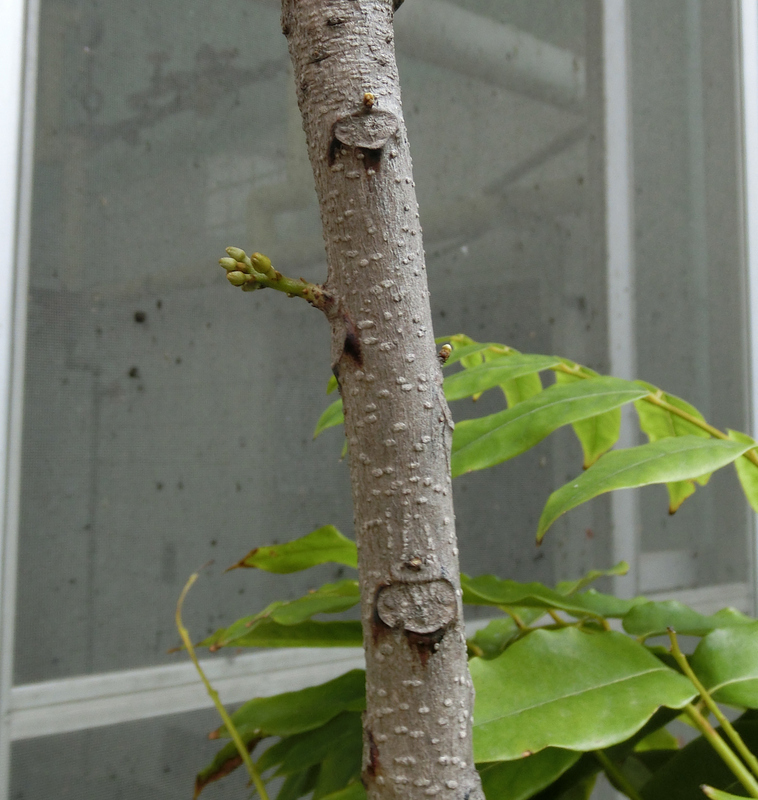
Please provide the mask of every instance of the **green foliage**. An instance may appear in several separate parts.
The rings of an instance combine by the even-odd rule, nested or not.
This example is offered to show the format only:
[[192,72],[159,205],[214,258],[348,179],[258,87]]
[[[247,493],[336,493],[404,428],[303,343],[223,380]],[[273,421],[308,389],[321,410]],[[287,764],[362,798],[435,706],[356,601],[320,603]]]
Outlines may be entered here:
[[758,708],[758,622],[734,628],[716,629],[702,639],[692,656],[691,665],[695,673],[715,700],[732,706],[748,708]]
[[[753,510],[758,512],[758,465],[745,458],[740,458],[735,461],[735,466],[740,483],[745,494]],[[732,430],[728,430],[729,438],[741,443],[746,443],[756,445],[755,440],[745,434]]]
[[444,383],[445,397],[450,401],[478,395],[489,389],[500,386],[506,383],[550,368],[561,362],[559,358],[547,356],[515,354],[511,356],[497,356],[480,364],[446,377]]
[[479,769],[485,795],[489,798],[508,798],[508,800],[526,800],[534,796],[536,792],[548,786],[569,769],[580,757],[580,753],[549,747],[531,756],[509,761],[501,761],[482,764]]
[[[744,708],[758,707],[758,622],[729,609],[707,617],[676,602],[650,602],[642,598],[623,600],[587,588],[592,581],[626,571],[623,563],[606,570],[594,570],[576,581],[564,582],[553,589],[536,582],[524,583],[488,576],[462,577],[464,603],[496,607],[502,614],[470,638],[471,670],[477,697],[474,715],[474,750],[487,798],[542,799],[587,797],[604,760],[647,800],[681,796],[667,793],[686,773],[721,790],[741,791],[736,779],[701,736],[699,749],[680,749],[665,727],[696,694],[696,689],[681,673],[666,650],[644,645],[644,639],[674,625],[683,633],[703,637],[690,660],[693,668],[717,699]],[[360,779],[362,739],[360,713],[365,707],[364,673],[356,669],[328,683],[295,692],[250,701],[231,716],[244,742],[253,749],[266,738],[279,737],[257,760],[257,768],[268,779],[285,777],[277,800],[292,800],[309,795],[330,800],[364,800],[365,794]],[[349,579],[323,587],[291,603],[274,603],[257,616],[283,614],[294,630],[305,623],[331,625],[310,620],[311,614],[336,613],[357,601],[357,583]],[[197,777],[196,791],[239,766],[240,758],[230,742]],[[310,534],[290,543],[289,552],[298,552],[300,569],[325,562],[321,536]],[[236,625],[245,630],[251,617],[243,619],[203,643],[245,643],[245,638],[232,638]],[[748,719],[737,727],[751,747],[758,731]],[[615,618],[636,638],[608,630],[607,620]],[[337,632],[330,641],[328,632],[319,646],[345,644]],[[344,563],[344,549],[333,552],[335,563]],[[355,646],[360,644],[360,624],[355,625]],[[214,738],[228,735],[223,727],[212,734]],[[693,773],[691,759],[699,765]]]
[[[699,796],[699,787],[703,784],[708,784],[720,790],[735,793],[744,798],[744,791],[733,775],[703,737],[698,737],[665,761],[640,789],[643,800],[690,800]],[[737,721],[734,726],[752,752],[758,752],[758,722]],[[723,733],[721,729],[717,729],[719,734]]]
[[731,463],[749,449],[751,445],[687,435],[681,437],[665,439],[637,447],[609,452],[603,456],[589,469],[573,481],[552,493],[543,511],[538,525],[537,538],[539,542],[548,529],[559,516],[601,494],[618,489],[635,488],[657,483],[669,484],[687,481],[689,477],[711,472]]
[[282,574],[296,572],[323,563],[332,562],[352,567],[357,567],[357,552],[355,543],[345,537],[333,525],[326,525],[297,540],[283,544],[255,548],[234,567],[258,568],[269,572]]
[[[227,628],[220,629],[199,644],[215,650],[227,646],[268,646],[261,644],[258,640],[267,636],[273,637],[282,636],[298,637],[318,636],[316,631],[328,624],[332,635],[339,637],[340,623],[318,623],[306,624],[317,613],[337,613],[353,607],[361,600],[357,580],[347,580],[333,584],[327,584],[294,601],[284,602],[276,601],[257,614],[240,619]],[[303,646],[327,646],[306,642]],[[279,628],[289,628],[293,630],[279,632]],[[278,642],[269,646],[283,646]],[[290,644],[286,646],[299,646],[296,644]]]
[[652,636],[663,635],[670,628],[683,635],[703,636],[717,629],[734,627],[752,623],[752,619],[731,608],[725,609],[709,616],[701,614],[677,601],[663,601],[659,602],[649,602],[637,605],[624,617],[623,624],[624,630],[628,633],[644,639]]
[[642,396],[643,391],[630,382],[615,378],[601,377],[565,385],[554,385],[506,410],[477,419],[461,421],[456,427],[453,438],[452,453],[452,477],[490,467],[519,455],[540,442],[556,429],[579,420],[584,420],[617,408]]
[[642,727],[660,706],[681,708],[693,698],[695,691],[688,680],[666,666],[644,648],[623,634],[610,631],[592,633],[566,627],[559,630],[535,630],[510,646],[501,656],[493,660],[471,659],[470,668],[477,693],[474,715],[473,741],[476,761],[509,761],[520,758],[525,752],[538,752],[547,747],[558,747],[581,752],[604,749],[627,739]]
[[[475,690],[474,752],[487,800],[587,800],[600,772],[633,800],[686,800],[706,795],[717,800],[758,795],[758,784],[743,764],[701,715],[701,703],[721,702],[745,711],[734,726],[742,747],[758,750],[758,622],[731,608],[706,616],[675,601],[651,602],[642,597],[623,600],[587,587],[596,579],[625,572],[625,563],[553,587],[486,576],[462,576],[463,603],[488,607],[497,615],[467,641]],[[754,440],[739,432],[715,430],[690,404],[649,384],[604,377],[563,358],[522,354],[502,344],[479,343],[460,335],[445,338],[453,347],[446,366],[459,365],[444,383],[447,399],[478,398],[485,390],[500,389],[507,405],[501,412],[459,423],[453,436],[453,475],[483,469],[522,454],[561,426],[571,425],[584,453],[583,472],[550,495],[538,524],[539,539],[560,515],[605,492],[655,483],[667,485],[672,513],[716,470],[734,462],[741,485],[754,508],[758,508],[758,460]],[[262,741],[273,741],[256,762],[265,779],[284,778],[277,800],[365,800],[361,781],[361,713],[365,705],[364,674],[356,669],[326,684],[245,703],[230,719],[252,752]],[[360,623],[320,617],[344,612],[359,602],[358,582],[351,576],[288,602],[277,602],[214,633],[200,644],[214,650],[227,646],[361,646]],[[290,542],[255,549],[236,565],[286,574],[329,562],[356,568],[356,545],[330,525]],[[197,777],[196,792],[239,766],[241,757],[230,741]],[[617,450],[621,405],[633,403],[648,444]],[[645,640],[671,630],[701,639],[689,659]],[[684,748],[667,728],[682,710],[702,734]],[[316,434],[343,421],[339,399],[320,417]],[[540,373],[553,371],[556,383],[545,388]],[[211,736],[227,736],[223,727]]]
[[[621,415],[621,408],[616,408],[603,414],[599,414],[573,423],[572,427],[583,449],[584,459],[583,465],[586,470],[602,455],[616,443],[620,435]],[[555,375],[557,384],[576,382],[582,380],[582,376],[567,372],[557,371]],[[591,372],[585,368],[584,373]]]
[[[592,370],[557,356],[523,354],[503,344],[479,343],[462,334],[438,339],[454,347],[444,366],[458,365],[464,368],[445,377],[444,388],[449,402],[469,397],[476,399],[484,392],[500,386],[506,398],[508,407],[498,413],[459,422],[454,432],[452,450],[452,476],[491,467],[522,454],[562,426],[571,425],[583,451],[584,473],[549,495],[536,533],[539,541],[558,516],[608,491],[654,484],[665,484],[669,494],[669,513],[674,513],[699,485],[705,486],[712,472],[734,462],[742,489],[753,508],[758,511],[758,455],[754,439],[732,429],[724,433],[711,426],[693,405],[644,381],[631,382],[599,375]],[[617,442],[620,428],[620,408],[629,402],[634,404],[641,430],[650,439],[647,445],[608,452]],[[343,422],[341,399],[327,407],[317,425],[315,435]],[[556,383],[544,389],[539,373],[553,371]],[[337,384],[330,379],[329,388]]]
[[547,610],[564,611],[572,616],[582,618],[586,617],[603,618],[623,617],[637,604],[644,602],[644,598],[624,600],[590,590],[581,594],[571,594],[566,596],[539,583],[521,583],[510,580],[504,580],[491,575],[487,575],[472,579],[465,575],[461,575],[464,603],[475,605],[523,607]]
[[318,437],[322,432],[330,428],[343,424],[344,418],[342,400],[338,399],[329,405],[322,414],[317,423],[314,432],[314,438]]
[[713,800],[741,800],[741,796],[736,795],[716,789],[707,785],[701,785],[701,789],[705,795]]

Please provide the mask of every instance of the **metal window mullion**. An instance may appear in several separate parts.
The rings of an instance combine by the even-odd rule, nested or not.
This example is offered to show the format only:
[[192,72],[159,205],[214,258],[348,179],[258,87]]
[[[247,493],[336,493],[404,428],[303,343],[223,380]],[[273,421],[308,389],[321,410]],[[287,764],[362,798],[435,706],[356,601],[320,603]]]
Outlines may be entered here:
[[[635,301],[633,206],[633,189],[628,4],[626,0],[603,0],[603,56],[606,216],[607,283],[608,311],[608,340],[611,374],[628,379],[636,377]],[[639,544],[637,495],[631,490],[611,493],[612,545],[614,562],[625,560],[630,566],[628,574],[614,578],[614,591],[621,596],[632,596],[636,591],[638,582],[637,565]],[[636,445],[636,429],[629,409],[624,409],[619,446],[626,447]]]
[[[752,435],[758,433],[758,3],[754,0],[741,0],[739,11],[739,29],[740,51],[743,156],[745,253],[747,288],[747,311],[749,367],[749,416]],[[758,522],[754,514],[750,552],[754,601],[758,612]]]

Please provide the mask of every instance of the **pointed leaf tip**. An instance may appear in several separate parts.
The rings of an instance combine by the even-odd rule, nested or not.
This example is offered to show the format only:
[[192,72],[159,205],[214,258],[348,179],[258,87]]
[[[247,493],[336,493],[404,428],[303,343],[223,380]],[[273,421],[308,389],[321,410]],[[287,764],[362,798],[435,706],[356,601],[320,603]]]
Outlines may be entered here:
[[321,415],[314,430],[313,439],[317,438],[322,432],[332,427],[340,425],[344,422],[344,417],[342,399],[339,398],[328,406]]
[[269,572],[284,574],[303,570],[319,564],[330,562],[342,564],[353,568],[357,567],[357,549],[355,543],[347,538],[334,526],[326,525],[304,536],[284,544],[259,547],[247,554],[235,567],[259,568]]
[[667,483],[690,480],[729,464],[749,449],[750,445],[725,440],[709,439],[686,435],[678,437],[671,437],[637,447],[609,452],[600,458],[596,464],[575,479],[551,494],[542,513],[538,526],[537,540],[541,541],[547,531],[557,518],[579,505],[604,493],[618,489],[633,488],[658,483]]

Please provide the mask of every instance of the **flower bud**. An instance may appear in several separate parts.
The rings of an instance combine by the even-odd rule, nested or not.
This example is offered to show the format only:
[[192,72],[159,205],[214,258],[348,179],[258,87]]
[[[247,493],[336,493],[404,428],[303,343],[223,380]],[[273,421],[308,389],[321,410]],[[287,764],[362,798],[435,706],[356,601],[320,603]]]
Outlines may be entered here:
[[227,257],[219,259],[219,264],[228,272],[232,271],[237,270],[237,263],[234,258]]
[[251,257],[251,262],[253,269],[271,279],[276,280],[276,272],[271,263],[270,259],[261,253],[254,253]]
[[244,272],[236,271],[232,271],[227,273],[227,278],[231,284],[236,286],[240,286],[244,285],[247,281],[247,277]]
[[245,263],[247,260],[247,256],[245,252],[241,249],[236,247],[227,247],[225,249],[228,255],[236,261]]

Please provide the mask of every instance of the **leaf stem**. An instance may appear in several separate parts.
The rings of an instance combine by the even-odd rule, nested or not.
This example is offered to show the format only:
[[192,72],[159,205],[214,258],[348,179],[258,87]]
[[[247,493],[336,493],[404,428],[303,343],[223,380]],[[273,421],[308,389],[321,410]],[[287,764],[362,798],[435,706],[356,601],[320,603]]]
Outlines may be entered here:
[[526,625],[521,619],[519,615],[508,606],[500,606],[499,608],[506,614],[510,617],[516,626],[520,631],[527,631],[531,629]]
[[730,770],[753,798],[758,798],[758,784],[742,762],[728,746],[709,722],[693,705],[689,704],[684,709],[685,713],[708,741]]
[[616,788],[632,800],[642,800],[641,796],[614,762],[601,750],[596,750],[593,754],[601,764],[604,771],[615,788]]
[[698,691],[706,708],[714,715],[738,752],[750,769],[754,776],[758,779],[758,759],[748,748],[742,738],[723,713],[718,705],[694,672],[688,662],[686,657],[680,649],[675,631],[669,628],[668,632],[672,645],[672,654],[682,670]]
[[246,767],[251,780],[262,800],[269,800],[265,786],[260,775],[251,758],[247,748],[231,718],[221,702],[217,691],[213,688],[205,674],[198,660],[187,629],[182,622],[181,610],[186,596],[198,577],[198,573],[196,572],[190,576],[181,593],[177,603],[175,619],[177,629],[183,642],[205,688],[231,736],[242,760]]
[[[683,410],[668,402],[656,393],[652,392],[640,399],[659,407],[670,413],[675,415],[706,432],[715,438],[729,440],[729,436],[707,422]],[[573,367],[566,363],[562,363],[550,368],[554,371],[559,371],[580,378],[590,378],[595,376],[587,373],[581,365],[575,363]],[[758,453],[755,449],[751,449],[742,455],[758,467]]]

